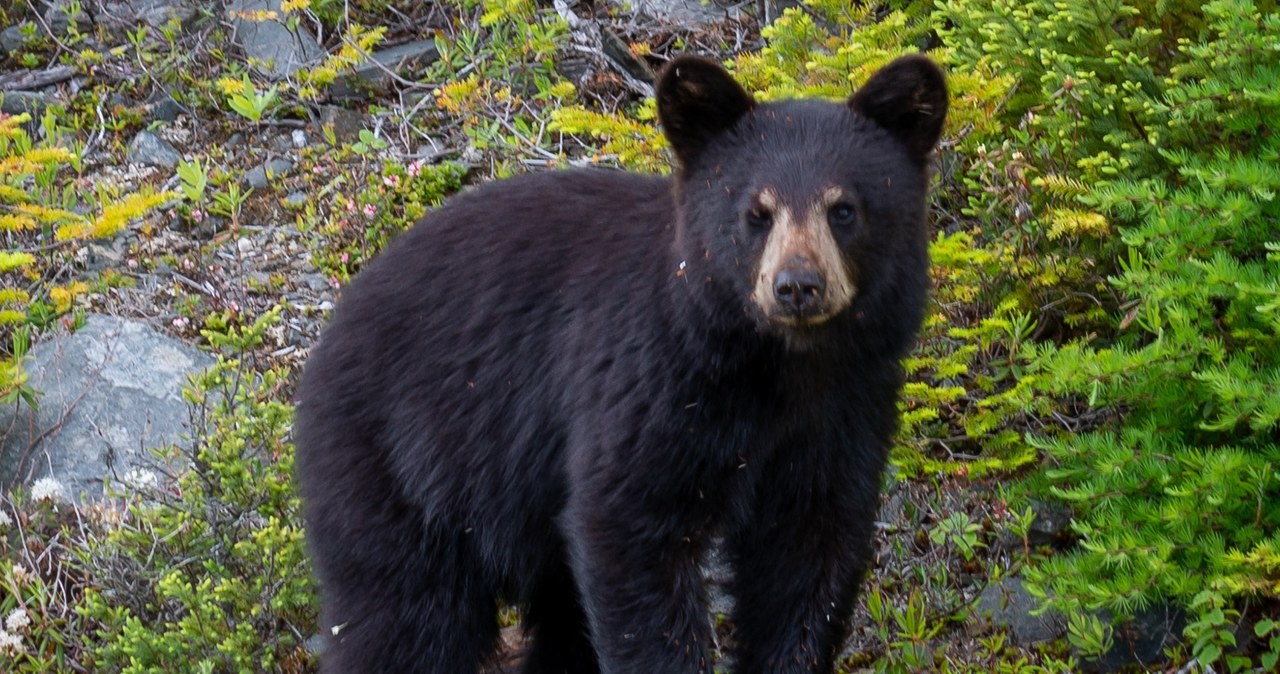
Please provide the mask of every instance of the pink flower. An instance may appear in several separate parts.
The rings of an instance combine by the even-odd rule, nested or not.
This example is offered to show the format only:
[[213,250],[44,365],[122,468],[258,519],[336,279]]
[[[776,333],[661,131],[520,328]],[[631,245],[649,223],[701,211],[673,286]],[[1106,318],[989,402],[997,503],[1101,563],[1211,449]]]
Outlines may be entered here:
[[363,209],[366,216],[371,217],[375,215],[377,210],[373,204],[366,204]]
[[407,169],[408,175],[415,178],[419,176],[423,167],[423,163],[422,160],[416,160],[410,164]]
[[347,252],[343,252],[340,259],[341,259],[341,263],[345,265],[349,262],[349,253]]
[[395,188],[399,185],[400,179],[398,175],[393,174],[384,177],[383,180],[384,184],[391,188]]
[[356,209],[356,204],[352,201],[346,201],[345,207],[348,212],[354,212]]
[[339,279],[335,276],[330,276],[329,282],[332,288],[337,289],[340,287],[340,283]]
[[191,216],[194,221],[198,223],[202,221],[204,217],[204,212],[198,209],[193,209],[191,212]]

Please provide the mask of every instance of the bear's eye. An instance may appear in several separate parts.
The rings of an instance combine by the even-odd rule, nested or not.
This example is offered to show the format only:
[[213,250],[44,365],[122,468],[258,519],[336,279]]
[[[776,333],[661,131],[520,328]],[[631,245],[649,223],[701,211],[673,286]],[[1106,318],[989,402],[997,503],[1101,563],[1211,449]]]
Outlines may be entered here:
[[832,227],[847,228],[856,225],[858,218],[858,213],[855,207],[846,203],[838,203],[831,206],[828,211],[828,222]]
[[770,227],[772,220],[772,213],[761,206],[756,206],[748,210],[745,217],[746,222],[748,226],[754,229],[766,229]]

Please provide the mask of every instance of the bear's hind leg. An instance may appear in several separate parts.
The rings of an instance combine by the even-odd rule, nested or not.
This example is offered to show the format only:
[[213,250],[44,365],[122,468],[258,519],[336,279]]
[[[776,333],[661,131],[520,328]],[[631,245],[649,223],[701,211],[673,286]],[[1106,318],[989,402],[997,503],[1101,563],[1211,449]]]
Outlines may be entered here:
[[[366,565],[359,577],[345,576],[339,585],[326,589],[323,629],[328,642],[321,656],[322,671],[328,674],[382,674],[390,671],[406,674],[460,674],[477,672],[494,657],[498,636],[496,597],[484,588],[476,576],[466,570],[475,568],[475,561],[463,561],[450,554],[457,542],[430,541],[423,544],[420,555],[430,549],[432,557],[419,565],[413,554],[399,559],[410,564],[387,566],[388,558]],[[406,538],[396,538],[401,544],[412,545]]]
[[566,568],[553,579],[544,581],[537,590],[534,599],[525,611],[524,626],[532,638],[532,644],[527,651],[522,674],[599,674],[600,670],[589,635],[587,623],[577,591]]
[[[375,486],[395,484],[378,454],[358,439],[335,432],[306,437],[311,453],[301,469],[311,547],[322,598],[321,632],[324,642],[320,660],[322,674],[473,674],[494,656],[498,633],[495,595],[485,581],[464,528],[437,521],[427,526],[421,508],[405,499],[396,488],[380,489]],[[323,443],[332,443],[344,450],[324,451]]]

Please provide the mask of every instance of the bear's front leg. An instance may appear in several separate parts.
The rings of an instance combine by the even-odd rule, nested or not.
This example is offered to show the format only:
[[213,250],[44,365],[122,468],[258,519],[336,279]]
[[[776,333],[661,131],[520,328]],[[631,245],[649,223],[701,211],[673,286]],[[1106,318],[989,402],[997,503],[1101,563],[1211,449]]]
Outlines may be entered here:
[[563,524],[571,547],[572,563],[602,674],[708,674],[711,670],[708,655],[711,633],[699,560],[704,543],[693,522],[698,508],[685,508],[665,483],[678,478],[662,472],[636,472],[626,466],[616,465],[596,471],[573,485]]
[[736,601],[733,618],[735,674],[829,674],[844,640],[860,585],[871,562],[871,540],[879,490],[879,466],[860,466],[857,472],[842,470],[841,461],[828,462],[821,457],[793,451],[765,472],[766,478],[758,493],[752,521],[725,541],[735,570],[731,593]]

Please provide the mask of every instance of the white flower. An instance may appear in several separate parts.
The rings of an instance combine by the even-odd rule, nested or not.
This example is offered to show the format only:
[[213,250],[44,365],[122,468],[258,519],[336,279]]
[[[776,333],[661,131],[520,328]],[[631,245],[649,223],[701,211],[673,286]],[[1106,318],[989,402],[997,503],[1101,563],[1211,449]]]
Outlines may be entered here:
[[0,629],[0,652],[10,655],[15,655],[23,651],[22,640],[17,636],[6,631]]
[[20,563],[12,564],[11,571],[11,575],[15,583],[20,586],[30,582],[34,577],[32,573],[25,566]]
[[0,509],[0,528],[7,528],[13,524],[13,520],[4,509]]
[[45,477],[37,480],[31,485],[30,496],[33,501],[43,501],[47,500],[53,502],[62,500],[62,483],[51,477]]
[[123,479],[124,483],[136,489],[141,490],[154,489],[157,485],[158,481],[156,475],[152,471],[135,468],[131,468],[125,475]]
[[5,619],[4,623],[5,627],[9,632],[17,634],[23,631],[29,626],[31,622],[30,618],[25,609],[21,607],[17,607],[10,612]]

